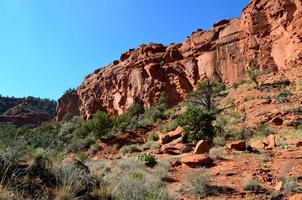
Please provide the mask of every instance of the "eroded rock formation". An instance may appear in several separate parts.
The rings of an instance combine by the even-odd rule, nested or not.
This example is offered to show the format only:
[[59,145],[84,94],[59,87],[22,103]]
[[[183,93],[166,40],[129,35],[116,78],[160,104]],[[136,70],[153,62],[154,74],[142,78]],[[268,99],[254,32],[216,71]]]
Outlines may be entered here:
[[272,1],[262,0],[251,0],[248,6],[243,10],[242,15],[239,19],[223,20],[217,23],[208,31],[199,30],[193,33],[183,43],[166,46],[155,44],[142,45],[135,49],[131,49],[121,55],[120,59],[105,67],[87,76],[73,96],[64,95],[60,101],[57,111],[59,120],[68,112],[81,115],[85,119],[90,118],[98,109],[114,114],[120,114],[136,101],[142,101],[146,108],[156,103],[162,91],[166,92],[172,105],[183,100],[199,81],[207,77],[217,81],[223,81],[230,84],[238,81],[244,76],[245,72],[253,63],[262,70],[278,71],[301,66],[302,62],[302,11],[301,0],[276,0]]

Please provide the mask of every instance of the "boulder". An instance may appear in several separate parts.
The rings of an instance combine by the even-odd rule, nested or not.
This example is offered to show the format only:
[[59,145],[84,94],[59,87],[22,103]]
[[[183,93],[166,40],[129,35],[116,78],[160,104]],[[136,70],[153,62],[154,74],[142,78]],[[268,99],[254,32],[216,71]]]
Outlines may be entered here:
[[165,145],[161,147],[160,152],[160,153],[164,154],[177,155],[185,153],[188,153],[192,151],[193,150],[192,146],[186,144],[178,143],[180,144],[170,145]]
[[261,141],[256,141],[251,143],[250,146],[255,149],[264,149],[265,147],[265,143],[264,145],[263,141],[259,140]]
[[272,149],[276,147],[276,136],[271,134],[272,135],[267,136],[267,137],[264,141],[263,139],[264,146],[265,144],[265,149]]
[[239,141],[235,141],[227,144],[226,148],[230,150],[245,151],[247,147],[246,146],[246,141],[241,140]]
[[201,167],[209,167],[213,165],[214,163],[213,159],[205,155],[201,154],[193,154],[186,156],[181,159],[180,162],[192,168]]
[[302,141],[298,139],[290,139],[286,142],[290,145],[292,145],[296,147],[302,147]]
[[181,137],[183,134],[183,129],[180,127],[179,127],[173,131],[167,133],[160,136],[160,143],[162,144],[166,144],[171,142],[176,139]]
[[204,140],[200,140],[196,145],[196,146],[193,153],[196,154],[201,154],[208,153],[211,147],[211,146],[208,142]]

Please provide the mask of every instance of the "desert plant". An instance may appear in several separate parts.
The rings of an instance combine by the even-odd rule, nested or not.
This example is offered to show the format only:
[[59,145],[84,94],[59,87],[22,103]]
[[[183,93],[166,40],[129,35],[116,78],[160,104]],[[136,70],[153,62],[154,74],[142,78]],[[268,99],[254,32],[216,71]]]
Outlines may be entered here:
[[280,179],[284,182],[283,183],[282,190],[283,188],[286,192],[291,193],[302,192],[302,189],[299,188],[298,182],[296,177],[284,177]]
[[199,170],[190,174],[188,177],[189,185],[188,191],[196,196],[201,197],[205,197],[211,195],[215,195],[219,192],[214,188],[216,187],[212,187],[212,181],[210,176],[207,172],[206,169],[203,168]]
[[103,112],[98,111],[94,116],[92,120],[89,123],[89,128],[99,137],[105,136],[110,133],[111,128],[112,130],[113,124],[113,119],[107,114]]
[[90,146],[90,151],[94,154],[100,150],[101,149],[99,145],[98,144],[94,144]]
[[241,85],[246,83],[246,80],[241,80],[241,81],[233,83],[232,88],[236,89]]
[[266,124],[258,124],[255,129],[256,134],[258,135],[262,135],[267,136],[271,134],[273,134],[273,130]]
[[148,142],[143,145],[142,146],[141,148],[143,152],[144,151],[151,149],[159,149],[161,146],[162,145],[158,142],[154,142],[150,141],[152,142]]
[[178,124],[176,120],[172,120],[174,121],[169,122],[161,127],[162,132],[166,133],[167,132],[175,130],[177,128]]
[[75,154],[75,158],[83,163],[88,159],[88,155],[86,153],[82,152],[79,152]]
[[1,157],[0,160],[0,199],[3,200],[11,200],[18,199],[17,195],[16,194],[13,190],[14,185],[16,185],[17,179],[17,174],[18,172],[13,169],[12,168],[12,164],[10,161],[4,160]]
[[131,159],[125,159],[127,160],[122,160],[115,164],[116,168],[110,173],[105,176],[105,180],[112,186],[111,191],[112,196],[116,199],[131,200],[168,200],[172,199],[168,192],[163,188],[163,184],[159,176],[154,176],[150,170],[145,170],[145,167],[140,162],[136,162]]
[[59,168],[55,173],[58,186],[55,193],[55,199],[58,200],[75,200],[79,199],[84,196],[80,195],[80,193],[84,191],[86,189],[85,187],[86,183],[85,176],[83,176],[83,172],[79,170],[72,166],[66,166]]
[[183,127],[185,132],[187,135],[189,141],[198,141],[202,139],[210,141],[214,138],[215,134],[215,128],[213,124],[213,122],[215,119],[215,112],[208,112],[203,110],[199,108],[190,107],[183,115],[178,118],[178,124]]
[[206,79],[198,84],[196,91],[190,94],[190,97],[187,102],[188,102],[189,106],[192,107],[200,108],[209,112],[216,110],[217,105],[217,101],[215,98],[220,95],[218,94],[220,93],[222,88],[218,86],[217,87],[218,83],[214,83],[208,79]]
[[162,180],[164,181],[165,179],[166,181],[167,175],[171,167],[171,163],[167,161],[162,162],[157,163],[157,165],[153,168],[155,176],[156,176]]
[[143,153],[145,154],[142,154],[138,156],[138,160],[144,164],[148,167],[152,167],[151,168],[155,166],[157,163],[157,162],[154,156],[148,153]]
[[257,68],[257,64],[258,63],[254,62],[250,65],[250,69],[246,72],[248,73],[246,73],[248,78],[258,86],[258,82],[257,79],[261,74],[260,70]]
[[120,152],[125,153],[123,154],[130,153],[141,152],[140,146],[136,144],[130,144],[132,145],[127,145],[123,146],[120,150]]
[[158,141],[159,140],[159,136],[158,135],[154,133],[150,133],[148,136],[148,141],[151,142]]
[[213,138],[213,143],[220,146],[224,146],[226,144],[226,140],[224,136],[220,135],[217,135],[217,136]]
[[243,188],[245,191],[259,192],[263,190],[262,186],[261,185],[260,186],[258,182],[253,180],[254,181],[251,181],[244,183]]
[[224,153],[224,148],[222,147],[214,147],[212,148],[211,148],[209,152],[209,156],[212,158],[222,158]]
[[221,91],[226,88],[218,85],[218,83],[214,83],[208,79],[206,79],[199,84],[196,91],[191,94],[187,102],[188,104],[188,108],[185,113],[182,114],[177,120],[178,124],[182,126],[190,141],[197,141],[203,139],[212,141],[212,140],[215,135],[215,128],[213,123],[217,116],[220,111],[217,104],[217,97],[219,97]]

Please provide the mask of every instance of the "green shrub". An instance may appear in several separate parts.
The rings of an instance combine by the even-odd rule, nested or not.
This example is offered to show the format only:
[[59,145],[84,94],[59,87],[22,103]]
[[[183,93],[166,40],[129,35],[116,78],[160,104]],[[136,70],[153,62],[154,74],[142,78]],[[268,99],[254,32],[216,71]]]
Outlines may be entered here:
[[90,151],[94,154],[100,150],[101,149],[99,145],[98,144],[94,144],[90,146]]
[[246,83],[246,80],[241,80],[241,81],[233,83],[232,88],[236,89],[241,85]]
[[161,92],[157,105],[156,105],[159,110],[163,112],[168,109],[169,105],[168,101],[169,101],[168,97],[166,93],[167,92]]
[[296,177],[288,177],[286,178],[284,177],[281,179],[283,182],[282,190],[283,188],[286,192],[291,193],[302,192],[302,191],[299,187],[298,182]]
[[205,140],[212,141],[215,135],[215,127],[213,126],[213,122],[215,119],[215,113],[211,112],[207,112],[199,108],[190,107],[183,115],[178,118],[178,124],[183,127],[185,132],[187,135],[189,141],[198,141],[202,139]]
[[17,189],[13,186],[17,184],[15,177],[16,179],[17,170],[16,172],[13,168],[12,170],[12,163],[2,158],[0,158],[0,199],[3,200],[12,200],[19,199],[18,197],[13,190],[13,189]]
[[85,185],[86,185],[88,180],[87,180],[82,171],[79,170],[72,166],[65,166],[60,168],[55,172],[57,181],[58,187],[55,193],[55,200],[64,200],[79,199],[79,194],[85,190]]
[[77,154],[76,152],[75,158],[80,161],[84,163],[88,158],[88,155],[86,153],[82,152],[78,152]]
[[292,96],[292,93],[289,91],[287,90],[285,90],[281,92],[276,96],[276,98],[279,104],[280,103],[287,103],[289,102],[288,97]]
[[249,70],[247,72],[247,74],[246,72],[248,78],[252,81],[258,86],[258,83],[257,78],[262,74],[258,68],[257,67],[257,63],[252,63]]
[[159,149],[161,146],[159,142],[151,142],[153,141],[146,143],[142,146],[141,150],[142,148],[142,151],[145,151],[151,149]]
[[99,137],[102,137],[108,135],[113,127],[113,119],[107,114],[103,112],[98,111],[93,117],[93,118],[89,123],[88,125],[91,130]]
[[171,168],[171,163],[167,161],[163,161],[165,162],[160,162],[156,164],[156,165],[154,168],[153,167],[154,171],[155,176],[159,177],[162,181],[166,180],[167,178],[168,173]]
[[125,154],[128,153],[142,152],[141,151],[141,150],[139,146],[140,145],[134,144],[130,144],[132,145],[126,145],[121,148],[120,151]]
[[194,195],[200,197],[205,197],[211,195],[216,195],[218,192],[217,188],[213,187],[212,185],[212,181],[210,176],[207,172],[206,169],[203,168],[199,170],[190,174],[188,177],[189,186],[188,191],[189,192]]
[[71,120],[72,119],[74,115],[70,113],[67,113],[64,115],[62,120],[66,122]]
[[159,140],[159,136],[158,135],[154,133],[150,133],[148,136],[148,141],[151,142],[158,141]]
[[151,168],[155,166],[157,163],[157,162],[154,156],[148,153],[144,153],[144,154],[138,156],[138,160],[147,166],[147,167],[151,167]]
[[213,147],[215,148],[211,148],[209,152],[209,156],[212,158],[222,158],[224,153],[224,148],[222,147]]
[[257,125],[255,130],[256,134],[261,135],[267,136],[273,134],[273,131],[272,130],[268,125],[264,124],[259,124]]
[[169,122],[163,126],[162,125],[161,130],[165,133],[175,130],[178,126],[177,120],[172,120],[174,121]]
[[133,200],[171,200],[173,199],[163,187],[163,183],[159,177],[154,175],[150,170],[145,170],[145,167],[139,163],[138,163],[131,159],[127,159],[125,160],[121,160],[114,164],[115,168],[112,171],[112,173],[107,173],[104,179],[112,185],[111,192],[113,199]]
[[217,136],[213,138],[213,142],[215,145],[224,146],[225,146],[226,142],[225,138],[223,137],[225,136]]
[[249,182],[248,182],[243,185],[243,189],[246,191],[259,192],[263,190],[262,186],[258,184],[259,183],[255,181],[251,181]]

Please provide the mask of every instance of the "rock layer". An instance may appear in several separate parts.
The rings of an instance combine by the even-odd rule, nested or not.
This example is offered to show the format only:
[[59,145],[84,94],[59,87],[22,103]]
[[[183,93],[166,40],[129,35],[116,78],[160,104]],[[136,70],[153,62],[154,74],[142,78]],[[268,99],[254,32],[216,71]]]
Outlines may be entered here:
[[136,101],[143,102],[145,107],[149,107],[157,102],[161,92],[165,91],[168,96],[170,104],[177,104],[185,98],[189,92],[193,90],[199,81],[207,77],[216,81],[223,81],[229,84],[236,82],[243,78],[247,69],[254,65],[261,69],[275,72],[301,66],[302,62],[302,4],[300,0],[276,0],[272,1],[262,0],[251,0],[248,6],[244,9],[240,18],[236,19],[223,20],[217,23],[208,31],[199,30],[193,33],[183,43],[166,46],[154,43],[140,46],[136,49],[131,49],[121,55],[120,59],[105,67],[87,76],[81,85],[72,96],[65,95],[60,99],[57,111],[59,120],[67,113],[79,114],[85,119],[90,118],[98,109],[113,114],[121,114]]

